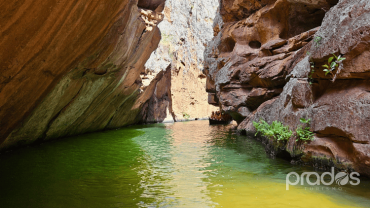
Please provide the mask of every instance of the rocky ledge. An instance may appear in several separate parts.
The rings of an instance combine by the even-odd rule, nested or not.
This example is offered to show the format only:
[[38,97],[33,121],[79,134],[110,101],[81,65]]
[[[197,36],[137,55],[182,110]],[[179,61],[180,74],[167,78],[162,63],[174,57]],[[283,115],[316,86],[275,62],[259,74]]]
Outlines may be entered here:
[[[207,89],[210,103],[221,106],[222,110],[230,114],[238,123],[238,129],[252,136],[257,132],[252,123],[262,119],[268,122],[279,121],[295,130],[300,124],[300,118],[311,119],[310,129],[314,134],[314,139],[308,143],[296,142],[296,136],[292,137],[285,143],[279,143],[271,139],[263,138],[264,142],[270,154],[290,158],[293,162],[304,163],[324,168],[330,166],[358,171],[363,175],[370,176],[370,89],[368,59],[369,61],[370,26],[367,22],[370,18],[370,2],[366,0],[277,0],[247,1],[221,0],[218,20],[214,25],[214,38],[206,49],[205,60],[205,72],[207,76]],[[333,55],[346,58],[333,72],[325,75],[324,66]]]

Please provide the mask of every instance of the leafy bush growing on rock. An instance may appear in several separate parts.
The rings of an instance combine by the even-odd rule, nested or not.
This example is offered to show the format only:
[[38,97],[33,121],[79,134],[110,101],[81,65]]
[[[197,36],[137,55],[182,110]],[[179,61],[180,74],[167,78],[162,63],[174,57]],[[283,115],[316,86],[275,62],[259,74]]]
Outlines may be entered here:
[[[300,141],[299,140],[304,141],[306,141],[304,142],[313,140],[313,137],[314,133],[310,131],[310,127],[307,127],[303,128],[300,124],[296,130],[297,137],[296,141]],[[302,118],[300,120],[301,123],[308,124],[310,123],[310,119],[306,119]]]
[[334,71],[336,67],[338,67],[341,62],[347,58],[342,58],[340,54],[337,58],[337,56],[333,54],[333,57],[330,57],[328,60],[328,66],[327,64],[323,65],[325,74],[326,75],[330,73],[333,75],[335,74],[331,73]]
[[310,123],[311,119],[309,119],[301,118],[300,121],[301,123],[308,124]]
[[293,133],[290,129],[289,131],[289,126],[286,126],[281,123],[282,122],[277,121],[273,121],[271,125],[270,125],[265,121],[261,119],[260,122],[253,122],[253,124],[257,131],[256,136],[259,132],[260,133],[264,136],[271,138],[273,138],[279,141],[283,140],[284,141],[288,140],[293,134]]
[[[255,135],[256,137],[258,133],[269,138],[273,138],[279,141],[285,141],[289,139],[289,138],[293,136],[293,131],[289,130],[289,126],[284,126],[281,122],[277,121],[273,121],[271,125],[270,125],[265,121],[261,119],[260,120],[259,122],[253,122],[253,126],[255,127],[257,131]],[[310,131],[310,127],[306,127],[304,128],[300,125],[296,128],[296,133],[297,137],[296,141],[300,140],[305,142],[313,140],[314,133]],[[306,119],[302,118],[301,117],[300,122],[304,124],[308,124],[310,123],[310,119]]]
[[266,131],[270,128],[270,125],[265,121],[261,119],[260,118],[260,122],[257,122],[259,123],[253,121],[253,125],[256,129],[257,131],[255,135],[256,137],[258,133],[261,133],[262,135],[266,135]]
[[[333,79],[330,81],[334,82],[335,81],[337,76],[340,72],[342,68],[342,61],[343,61],[347,58],[342,57],[342,55],[336,56],[334,53],[332,58],[331,56],[328,60],[328,64],[323,65],[324,69],[322,70],[325,72],[325,76],[327,76],[329,73],[333,75]],[[311,59],[310,64],[310,68],[311,66],[310,73],[308,76],[308,80],[310,85],[313,84],[313,75],[315,72],[314,67],[315,69],[315,64]],[[334,75],[333,71],[338,67],[338,69]],[[308,51],[307,53],[308,57],[310,54]]]

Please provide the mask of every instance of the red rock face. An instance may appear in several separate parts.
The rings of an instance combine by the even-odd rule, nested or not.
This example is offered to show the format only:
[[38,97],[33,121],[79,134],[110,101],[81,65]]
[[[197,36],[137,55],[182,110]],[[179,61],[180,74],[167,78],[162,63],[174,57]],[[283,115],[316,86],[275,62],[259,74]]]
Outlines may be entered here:
[[[114,128],[133,123],[139,120],[136,116],[143,105],[134,105],[140,94],[138,90],[141,82],[139,74],[150,54],[157,46],[160,39],[160,33],[156,27],[149,30],[146,21],[141,18],[141,13],[137,6],[138,2],[125,0],[104,2],[93,2],[84,0],[72,1],[63,0],[59,1],[49,0],[45,1],[1,1],[0,56],[0,149],[4,149],[19,145],[31,143],[37,140],[42,140],[109,128]],[[163,0],[149,2],[147,9],[159,8]],[[161,15],[152,10],[151,17],[160,21]],[[143,5],[148,2],[140,1]]]
[[[370,27],[367,21],[370,17],[370,2],[363,0],[344,0],[333,6],[337,1],[303,1],[276,1],[268,3],[243,19],[236,22],[228,22],[229,16],[224,17],[224,24],[208,49],[207,62],[208,92],[216,96],[212,101],[218,100],[223,110],[231,114],[239,123],[238,128],[251,135],[256,132],[251,122],[263,119],[269,123],[276,120],[290,126],[293,131],[300,125],[300,118],[311,118],[311,130],[315,133],[314,140],[306,144],[295,142],[296,138],[292,137],[283,149],[293,157],[300,158],[301,162],[311,164],[318,167],[335,166],[339,168],[355,170],[364,175],[370,175],[370,152],[369,87],[369,69],[368,65],[370,33]],[[346,58],[340,67],[325,77],[322,65],[327,63],[332,54],[341,55]],[[312,78],[313,85],[309,84],[308,76],[310,75],[311,65],[314,65]],[[317,9],[317,18],[311,15]],[[323,12],[327,11],[322,22]],[[332,83],[335,73],[337,78]]]
[[[239,9],[235,15],[244,19],[237,21],[229,16],[234,10],[229,8],[236,8],[235,2],[228,4],[225,2],[219,12],[228,11],[230,12],[223,16],[224,22],[222,28],[208,48],[205,67],[208,73],[207,90],[210,93],[216,93],[222,109],[232,115],[237,122],[241,122],[245,118],[261,104],[275,96],[279,95],[283,87],[287,81],[286,77],[294,66],[304,57],[309,45],[307,45],[313,38],[324,15],[324,11],[320,9],[323,6],[331,6],[328,3],[319,1],[315,4],[302,3],[302,1],[290,1],[280,0],[278,1],[255,1],[254,7],[247,7],[247,11],[246,16],[241,15]],[[253,4],[249,1],[239,3],[239,7],[244,7]]]

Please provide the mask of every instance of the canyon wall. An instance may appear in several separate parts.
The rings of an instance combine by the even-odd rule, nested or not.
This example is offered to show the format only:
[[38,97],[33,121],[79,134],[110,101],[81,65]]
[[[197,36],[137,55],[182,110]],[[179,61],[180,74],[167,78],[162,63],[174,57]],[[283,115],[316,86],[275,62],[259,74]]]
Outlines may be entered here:
[[[257,132],[252,123],[261,119],[271,124],[275,120],[280,121],[294,131],[300,124],[300,118],[311,119],[310,129],[314,132],[314,140],[306,143],[296,141],[296,135],[282,145],[271,139],[263,138],[266,148],[270,154],[290,157],[294,163],[309,164],[319,168],[334,166],[338,168],[358,171],[363,175],[370,175],[370,110],[369,54],[370,32],[370,2],[366,0],[264,0],[260,1],[254,0],[220,0],[220,6],[214,26],[215,36],[206,49],[204,71],[207,76],[207,89],[210,103],[218,104],[238,122],[238,129],[252,136]],[[333,54],[347,58],[332,72],[325,75],[323,66]]]
[[[170,121],[172,120],[179,121],[188,119],[207,118],[214,111],[219,108],[208,104],[208,98],[205,90],[206,82],[205,76],[202,72],[204,59],[204,53],[205,45],[212,39],[213,35],[212,25],[218,6],[218,0],[167,0],[164,9],[164,20],[158,25],[162,34],[162,38],[157,50],[152,53],[150,58],[145,65],[145,69],[142,73],[143,84],[143,89],[162,71],[170,67],[171,79],[167,86],[170,86],[169,96],[163,102],[159,101],[158,110],[152,109],[152,113],[162,114],[158,112],[169,112],[159,118],[152,117],[145,117],[144,122]],[[171,104],[166,104],[169,100]]]
[[[144,70],[144,65],[152,51],[156,49],[161,37],[157,24],[163,19],[162,11],[164,7],[164,0],[124,0],[107,2],[82,0],[73,1],[63,0],[10,1],[2,0],[0,4],[0,68],[1,72],[0,81],[0,150],[45,140],[99,130],[116,128],[138,122],[142,119],[140,112],[144,105],[151,99],[153,91],[146,93],[140,89],[142,82],[139,73]],[[160,79],[156,79],[148,89],[154,89]]]

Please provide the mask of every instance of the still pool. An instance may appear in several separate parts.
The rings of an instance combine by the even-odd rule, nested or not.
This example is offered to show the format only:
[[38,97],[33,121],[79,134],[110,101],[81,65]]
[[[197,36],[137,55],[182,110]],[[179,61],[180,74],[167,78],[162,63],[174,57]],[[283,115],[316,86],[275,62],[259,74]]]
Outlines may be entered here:
[[288,161],[267,157],[261,144],[257,141],[234,133],[230,126],[209,126],[207,121],[194,121],[169,124],[159,124],[136,126],[115,130],[77,136],[20,149],[0,155],[0,208],[45,207],[64,207],[68,208],[85,207],[225,207],[370,207],[370,180],[362,178],[359,186],[342,186],[334,185],[330,187],[313,188],[307,185],[299,186],[291,186],[289,191],[286,190],[285,177],[290,172],[315,171],[311,168],[291,165]]

